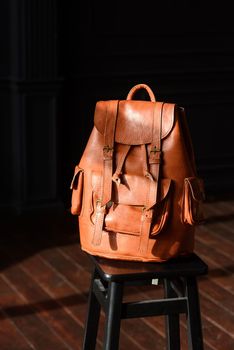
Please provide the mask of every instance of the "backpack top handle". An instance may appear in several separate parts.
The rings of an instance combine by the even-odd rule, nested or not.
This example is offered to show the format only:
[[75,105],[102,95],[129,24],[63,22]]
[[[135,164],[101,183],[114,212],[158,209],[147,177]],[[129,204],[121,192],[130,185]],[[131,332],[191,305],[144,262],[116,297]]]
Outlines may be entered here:
[[149,86],[145,84],[138,84],[136,85],[132,88],[131,89],[128,94],[126,99],[128,100],[132,100],[133,98],[133,97],[137,91],[141,89],[145,89],[148,92],[151,102],[156,102],[156,100],[155,96],[153,92]]

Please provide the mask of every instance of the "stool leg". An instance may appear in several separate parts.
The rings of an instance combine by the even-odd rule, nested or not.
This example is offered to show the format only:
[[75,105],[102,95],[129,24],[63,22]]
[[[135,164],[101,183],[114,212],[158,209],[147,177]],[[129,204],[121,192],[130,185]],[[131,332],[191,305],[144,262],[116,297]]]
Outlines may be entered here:
[[[170,314],[166,316],[166,332],[167,346],[167,350],[180,350],[180,331],[179,314]],[[169,280],[168,279],[164,279],[164,288],[165,298],[173,298],[178,296],[172,288]]]
[[123,286],[121,283],[113,282],[109,282],[108,291],[108,305],[106,315],[105,334],[104,339],[104,343],[103,350],[118,350],[120,330],[121,318],[122,299],[123,293]]
[[189,341],[189,349],[194,350],[203,350],[203,340],[201,320],[200,312],[199,297],[197,283],[196,278],[191,277],[186,279],[186,292],[188,313],[187,316],[188,335]]
[[85,329],[83,345],[83,350],[95,350],[97,334],[98,330],[98,326],[100,314],[100,305],[93,291],[94,280],[97,276],[97,272],[95,268],[92,276],[90,289],[89,294],[88,308],[88,312]]

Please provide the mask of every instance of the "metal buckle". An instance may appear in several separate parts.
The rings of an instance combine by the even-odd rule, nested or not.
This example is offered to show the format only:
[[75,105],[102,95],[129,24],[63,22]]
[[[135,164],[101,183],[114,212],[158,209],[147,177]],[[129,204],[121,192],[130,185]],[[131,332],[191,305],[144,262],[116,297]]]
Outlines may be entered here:
[[151,153],[157,154],[155,153],[159,152],[161,151],[156,149],[158,148],[155,146],[150,150],[150,154]]
[[110,145],[106,145],[103,147],[103,151],[110,152],[108,151],[113,151],[113,147],[108,146]]

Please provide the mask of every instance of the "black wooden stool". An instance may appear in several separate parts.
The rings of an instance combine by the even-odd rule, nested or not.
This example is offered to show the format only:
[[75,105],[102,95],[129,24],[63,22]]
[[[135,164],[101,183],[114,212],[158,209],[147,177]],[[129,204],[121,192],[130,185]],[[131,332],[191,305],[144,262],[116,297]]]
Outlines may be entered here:
[[[150,263],[119,261],[90,256],[94,265],[94,270],[91,283],[89,298],[89,305],[83,345],[83,350],[93,350],[95,349],[101,306],[105,313],[105,332],[103,350],[118,350],[121,319],[151,316],[166,315],[166,324],[167,350],[180,350],[180,334],[179,313],[186,313],[187,317],[188,340],[189,350],[203,350],[203,345],[202,328],[200,315],[199,296],[196,276],[207,274],[208,267],[196,254],[192,254],[190,257],[174,259],[164,263]],[[165,298],[124,303],[123,300],[123,287],[126,285],[139,285],[151,284],[156,279],[163,282]]]

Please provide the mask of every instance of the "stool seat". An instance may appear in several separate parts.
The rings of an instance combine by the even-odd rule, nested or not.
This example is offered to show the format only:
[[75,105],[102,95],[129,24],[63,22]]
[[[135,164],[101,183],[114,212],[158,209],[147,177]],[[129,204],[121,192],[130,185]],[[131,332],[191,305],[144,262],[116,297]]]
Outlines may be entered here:
[[200,257],[194,253],[188,256],[175,258],[170,260],[163,263],[128,261],[108,259],[89,255],[93,263],[96,267],[101,277],[106,281],[131,281],[145,279],[163,278],[167,278],[181,276],[195,276],[207,274],[208,268],[207,266]]
[[[88,311],[85,330],[83,346],[83,350],[94,350],[96,345],[96,340],[101,307],[104,311],[106,316],[105,325],[105,332],[103,344],[103,350],[117,350],[119,345],[119,335],[121,323],[121,319],[165,315],[166,327],[167,350],[180,350],[180,331],[179,316],[184,312],[187,316],[187,322],[189,350],[203,350],[203,343],[202,330],[197,282],[197,276],[208,274],[208,267],[199,256],[194,253],[189,256],[172,259],[164,263],[157,263],[128,261],[116,260],[93,256],[88,254],[93,264],[93,272],[89,294]],[[164,298],[160,299],[140,300],[133,302],[123,302],[123,296],[124,286],[133,285],[145,285],[155,284],[156,280],[164,286]]]

